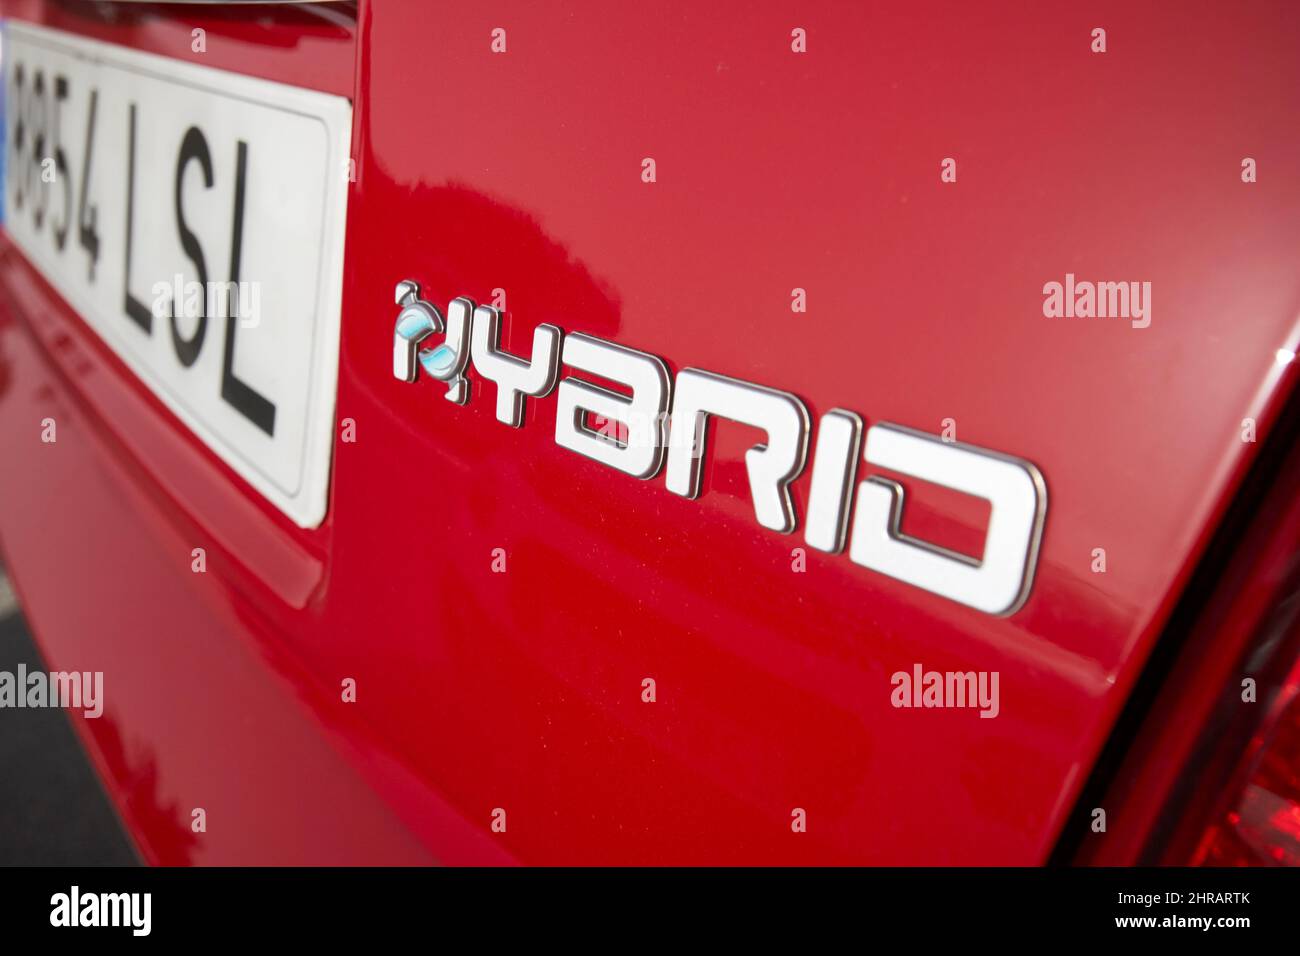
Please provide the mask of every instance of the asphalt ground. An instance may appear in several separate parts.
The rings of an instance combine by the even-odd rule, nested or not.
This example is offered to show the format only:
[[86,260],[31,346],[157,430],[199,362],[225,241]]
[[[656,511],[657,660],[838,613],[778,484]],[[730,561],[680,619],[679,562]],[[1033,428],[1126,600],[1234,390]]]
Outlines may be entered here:
[[[138,864],[134,850],[64,710],[57,708],[0,708],[0,866],[125,866]],[[16,673],[20,664],[25,664],[28,672],[48,669],[36,647],[5,573],[0,567],[0,672]]]

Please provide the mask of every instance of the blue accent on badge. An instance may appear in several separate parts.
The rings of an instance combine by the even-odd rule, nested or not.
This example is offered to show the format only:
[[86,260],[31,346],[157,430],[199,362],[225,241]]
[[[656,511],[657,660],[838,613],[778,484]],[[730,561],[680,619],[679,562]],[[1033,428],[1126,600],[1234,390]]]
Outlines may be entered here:
[[442,344],[433,349],[420,354],[420,362],[427,372],[435,377],[439,377],[446,374],[456,365],[457,353],[450,345]]

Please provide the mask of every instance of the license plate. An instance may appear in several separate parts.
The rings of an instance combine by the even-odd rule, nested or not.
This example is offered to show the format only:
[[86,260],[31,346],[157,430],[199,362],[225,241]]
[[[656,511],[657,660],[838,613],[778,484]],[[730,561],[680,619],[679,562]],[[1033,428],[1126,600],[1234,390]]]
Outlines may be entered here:
[[302,527],[315,527],[325,516],[336,392],[351,106],[344,98],[166,58],[10,20],[4,26],[5,229],[31,262],[177,417],[248,483]]

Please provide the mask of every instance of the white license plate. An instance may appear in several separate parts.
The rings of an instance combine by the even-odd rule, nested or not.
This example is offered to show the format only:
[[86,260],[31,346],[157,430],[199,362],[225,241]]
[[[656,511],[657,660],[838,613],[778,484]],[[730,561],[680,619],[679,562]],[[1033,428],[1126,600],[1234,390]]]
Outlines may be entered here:
[[336,389],[351,108],[344,98],[152,55],[10,20],[4,26],[5,229],[16,244],[87,322],[182,421],[234,470],[302,527],[319,525],[326,509]]

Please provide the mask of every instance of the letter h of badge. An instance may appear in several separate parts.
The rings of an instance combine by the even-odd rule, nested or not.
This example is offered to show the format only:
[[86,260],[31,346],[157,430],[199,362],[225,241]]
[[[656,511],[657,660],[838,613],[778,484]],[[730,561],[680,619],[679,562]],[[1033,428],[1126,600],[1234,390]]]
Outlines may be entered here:
[[[446,321],[435,306],[421,298],[419,284],[411,280],[404,280],[396,285],[395,303],[403,308],[395,321],[393,343],[393,374],[397,379],[407,382],[416,382],[421,367],[430,377],[448,384],[445,399],[463,405],[469,400],[470,392],[466,371],[470,354],[469,337],[475,304],[466,297],[458,297],[450,302]],[[422,347],[429,337],[443,332],[447,335],[442,343],[432,347]]]

